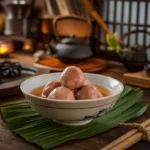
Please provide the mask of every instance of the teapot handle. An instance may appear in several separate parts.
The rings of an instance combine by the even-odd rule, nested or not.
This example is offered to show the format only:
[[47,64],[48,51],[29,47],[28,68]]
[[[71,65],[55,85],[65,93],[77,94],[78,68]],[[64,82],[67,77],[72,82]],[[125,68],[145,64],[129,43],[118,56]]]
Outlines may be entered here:
[[[133,30],[128,32],[127,32],[121,35],[120,40],[120,41],[124,41],[124,39],[132,34],[140,33],[144,33],[149,35],[150,36],[150,32],[149,32],[146,30]],[[146,46],[145,44],[145,49],[150,47],[150,37],[149,39],[149,44]]]
[[88,39],[92,33],[93,28],[92,25],[91,21],[83,17],[75,15],[69,15],[65,16],[60,16],[56,17],[53,21],[53,29],[57,39],[60,39],[60,36],[68,36],[75,35],[77,37],[82,38],[86,38]]

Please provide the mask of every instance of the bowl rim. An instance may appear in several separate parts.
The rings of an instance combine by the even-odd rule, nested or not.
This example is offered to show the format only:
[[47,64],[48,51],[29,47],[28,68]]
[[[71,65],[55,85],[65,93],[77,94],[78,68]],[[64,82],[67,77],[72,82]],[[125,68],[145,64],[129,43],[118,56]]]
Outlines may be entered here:
[[60,74],[63,72],[58,72],[56,73],[48,73],[34,76],[27,79],[22,82],[20,86],[21,91],[25,94],[29,96],[34,98],[41,99],[48,102],[63,103],[84,103],[82,102],[86,103],[91,102],[95,102],[104,100],[109,99],[115,97],[120,94],[121,94],[124,89],[124,87],[123,83],[118,80],[108,76],[98,74],[90,73],[83,73],[86,75],[90,75],[88,74],[93,75],[100,76],[108,78],[112,80],[114,80],[118,82],[121,86],[121,89],[119,90],[117,91],[119,92],[113,93],[111,95],[104,97],[92,99],[80,100],[60,100],[50,99],[46,98],[33,95],[30,93],[26,92],[23,88],[24,83],[28,81],[27,80],[31,79],[32,78],[36,78],[34,77],[40,76],[54,74]]

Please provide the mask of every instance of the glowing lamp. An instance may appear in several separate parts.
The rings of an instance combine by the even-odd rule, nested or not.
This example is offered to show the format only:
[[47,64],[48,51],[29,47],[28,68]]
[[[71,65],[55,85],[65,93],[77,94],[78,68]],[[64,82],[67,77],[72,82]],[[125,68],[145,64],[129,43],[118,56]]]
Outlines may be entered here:
[[0,57],[5,57],[9,55],[9,54],[13,52],[13,43],[11,41],[1,40],[0,41]]

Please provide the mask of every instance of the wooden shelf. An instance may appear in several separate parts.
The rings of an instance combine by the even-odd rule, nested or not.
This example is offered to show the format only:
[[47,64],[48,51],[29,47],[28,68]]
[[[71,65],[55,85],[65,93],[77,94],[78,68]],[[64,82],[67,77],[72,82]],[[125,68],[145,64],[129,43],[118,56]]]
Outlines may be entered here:
[[14,35],[8,36],[2,35],[1,37],[0,35],[0,40],[1,38],[4,39],[13,40],[25,42],[27,40],[31,40],[31,39],[21,36],[14,36],[16,35],[12,36]]

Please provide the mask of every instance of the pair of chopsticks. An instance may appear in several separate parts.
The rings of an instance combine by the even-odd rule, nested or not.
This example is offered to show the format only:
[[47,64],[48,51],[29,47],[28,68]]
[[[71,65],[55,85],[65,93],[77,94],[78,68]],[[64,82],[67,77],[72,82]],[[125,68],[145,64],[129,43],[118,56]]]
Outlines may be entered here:
[[[101,149],[99,150],[124,150],[130,147],[136,143],[143,139],[144,135],[144,133],[138,131],[138,129],[132,129],[132,130],[128,132],[111,143],[107,145]],[[150,119],[149,119],[144,122],[140,124],[143,127],[147,130],[150,130]]]

